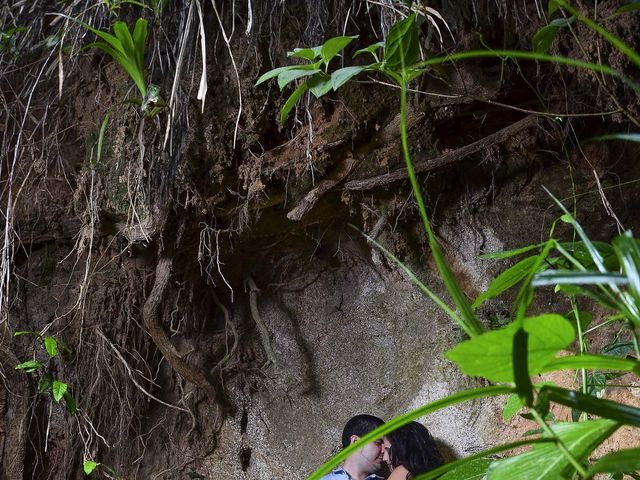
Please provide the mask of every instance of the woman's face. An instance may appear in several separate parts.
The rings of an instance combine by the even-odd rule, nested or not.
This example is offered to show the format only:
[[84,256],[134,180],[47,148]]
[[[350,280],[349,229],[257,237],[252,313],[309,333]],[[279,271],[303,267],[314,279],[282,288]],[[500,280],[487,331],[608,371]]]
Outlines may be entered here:
[[393,469],[393,466],[391,462],[391,444],[386,436],[383,439],[383,448],[384,452],[383,456],[383,460],[388,466],[390,471],[394,470]]

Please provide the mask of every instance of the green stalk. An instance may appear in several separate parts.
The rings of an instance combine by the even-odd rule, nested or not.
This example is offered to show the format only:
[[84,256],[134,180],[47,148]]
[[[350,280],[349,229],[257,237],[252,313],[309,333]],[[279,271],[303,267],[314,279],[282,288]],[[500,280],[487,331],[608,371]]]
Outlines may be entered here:
[[402,150],[409,178],[429,242],[436,265],[448,291],[460,312],[462,319],[461,326],[470,338],[484,333],[484,328],[477,318],[444,257],[441,249],[436,239],[430,224],[421,191],[410,156],[408,144],[406,113],[407,81],[403,75],[399,80],[401,89],[400,106],[401,114],[400,119]]
[[572,465],[580,475],[583,478],[587,478],[587,472],[584,468],[575,458],[560,439],[551,429],[540,415],[535,409],[530,409],[531,414],[542,429],[550,438],[554,439],[557,447]]
[[[585,348],[584,335],[583,333],[576,302],[575,300],[575,296],[571,295],[570,298],[571,307],[574,314],[578,336],[578,340],[581,354],[585,354]],[[585,367],[580,369],[582,380],[582,393],[587,394],[587,382],[586,371]]]

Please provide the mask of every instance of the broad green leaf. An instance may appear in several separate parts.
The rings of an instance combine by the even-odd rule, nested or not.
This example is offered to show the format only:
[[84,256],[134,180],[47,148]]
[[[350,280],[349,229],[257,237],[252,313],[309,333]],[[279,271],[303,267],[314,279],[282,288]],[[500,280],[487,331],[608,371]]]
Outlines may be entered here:
[[[515,322],[502,329],[488,332],[461,343],[446,353],[446,357],[458,364],[464,373],[471,376],[480,376],[492,381],[501,382],[510,382],[514,381],[512,359],[513,339],[518,327]],[[539,316],[524,318],[524,330],[529,334],[528,345],[528,362],[530,375],[534,375],[540,372],[546,364],[552,360],[557,352],[569,346],[575,337],[575,331],[570,322],[560,315],[554,314],[547,314]]]
[[23,370],[27,373],[31,373],[39,369],[43,366],[40,362],[34,360],[30,360],[20,364],[15,367],[16,370]]
[[87,460],[88,461],[84,461],[83,466],[84,474],[89,475],[96,469],[99,464],[98,462]]
[[431,480],[436,478],[441,479],[445,478],[450,480],[473,479],[481,480],[485,477],[487,469],[493,461],[489,457],[498,453],[507,451],[524,446],[545,443],[549,443],[553,440],[545,438],[528,438],[523,440],[497,446],[454,461],[441,466],[424,474],[415,477],[415,480]]
[[282,108],[280,115],[280,125],[284,124],[290,112],[298,101],[302,95],[308,88],[307,81],[298,86],[287,100]]
[[68,391],[64,393],[64,398],[66,406],[67,411],[72,415],[76,415],[77,408],[75,400]]
[[300,67],[296,65],[292,66],[285,66],[276,68],[269,71],[260,76],[256,82],[256,86],[272,78],[279,76],[283,72],[287,70],[295,69]]
[[411,14],[405,19],[394,24],[389,33],[385,41],[384,52],[384,63],[386,67],[396,71],[400,70],[403,66],[407,67],[414,64],[417,60],[419,55],[418,36],[415,14]]
[[332,87],[334,91],[338,90],[340,87],[352,78],[368,68],[366,66],[350,66],[352,67],[347,67],[334,71],[331,76],[331,81]]
[[309,90],[317,98],[319,98],[327,93],[331,90],[332,86],[331,77],[323,73],[315,75],[306,82]]
[[507,422],[524,406],[518,395],[510,395],[507,400],[503,409],[503,421]]
[[58,344],[57,340],[53,337],[49,336],[45,336],[44,341],[45,348],[50,358],[54,358],[58,353]]
[[322,46],[316,46],[318,47],[304,48],[295,48],[293,51],[287,52],[287,56],[290,57],[302,58],[310,61],[314,61],[320,56],[321,52]]
[[556,11],[557,11],[559,7],[558,3],[554,0],[550,0],[548,4],[548,14],[550,18]]
[[640,409],[632,406],[598,398],[591,395],[552,386],[545,386],[540,389],[539,396],[545,398],[549,401],[561,404],[571,408],[629,425],[636,426],[640,426]]
[[539,244],[534,244],[519,248],[510,250],[502,251],[490,252],[480,255],[479,258],[484,259],[504,259],[519,255],[528,252],[532,250],[541,248],[546,244],[541,243]]
[[[546,480],[568,478],[573,469],[569,461],[558,449],[554,443],[537,444],[528,452],[515,456],[496,461],[489,467],[487,480]],[[586,460],[589,455],[602,441],[608,437],[619,427],[619,423],[608,420],[595,420],[576,423],[558,423],[550,427],[561,440],[571,454],[580,462]]]
[[[486,474],[486,472],[493,460],[488,458],[479,458],[471,461],[451,470],[439,477],[439,480],[482,480]],[[419,480],[424,477],[418,476],[415,480]]]
[[600,354],[624,358],[628,355],[632,353],[634,349],[633,343],[629,342],[625,342],[614,341],[614,342],[606,345],[601,349]]
[[551,25],[546,25],[537,31],[534,36],[532,40],[533,51],[537,53],[546,53],[551,46],[557,34],[559,27]]
[[113,30],[116,37],[121,43],[123,47],[125,55],[131,59],[135,59],[135,48],[134,44],[133,39],[125,22],[120,21],[116,21],[113,26]]
[[[640,143],[640,133],[615,133],[593,137],[586,140],[585,143],[591,141],[600,141],[617,140],[628,141],[638,143]],[[637,4],[639,9],[640,9],[640,4]]]
[[67,390],[67,384],[64,383],[57,380],[53,382],[52,388],[52,392],[55,400],[58,402],[62,399]]
[[38,390],[40,393],[44,393],[51,390],[53,385],[53,378],[51,374],[50,373],[47,373],[43,374],[39,381],[37,386]]
[[620,473],[635,472],[640,470],[640,448],[634,448],[630,449],[622,450],[610,453],[602,457],[592,464],[588,471],[589,478],[598,473]]
[[361,49],[360,49],[355,52],[353,56],[354,58],[359,55],[365,53],[369,53],[374,56],[377,62],[378,58],[376,53],[380,48],[384,47],[385,43],[383,42],[378,42]]
[[321,72],[321,70],[317,69],[311,69],[295,68],[286,70],[279,74],[277,80],[279,86],[281,90],[289,83],[297,79],[302,78],[307,76],[311,76]]
[[567,356],[556,358],[545,365],[541,371],[542,373],[570,369],[592,369],[609,370],[631,372],[636,372],[640,376],[640,361],[637,361],[604,355],[584,354],[583,355]]
[[121,41],[116,37],[108,33],[101,30],[97,29],[86,23],[78,19],[62,14],[56,14],[59,16],[69,19],[95,34],[109,45],[114,49],[122,54],[125,54],[125,50],[123,46]]
[[412,411],[394,418],[363,436],[358,440],[332,457],[308,477],[308,480],[319,480],[363,445],[370,443],[407,424],[416,419],[444,408],[464,402],[476,399],[509,394],[513,393],[513,388],[505,386],[492,386],[476,389],[465,390],[424,405]]
[[568,270],[550,270],[538,273],[533,277],[532,285],[537,287],[542,286],[565,284],[576,285],[604,285],[608,284],[625,285],[628,281],[626,276],[616,273],[584,272]]
[[471,307],[476,308],[489,299],[495,298],[522,280],[530,271],[532,267],[536,264],[537,259],[536,255],[531,257],[528,257],[518,262],[500,274],[492,280],[487,290],[479,295]]
[[142,18],[138,18],[134,27],[133,37],[133,41],[135,50],[136,63],[141,72],[144,70],[144,64],[145,46],[148,33],[148,22]]
[[332,59],[355,39],[359,36],[339,36],[328,39],[322,46],[320,54],[325,65],[328,65],[331,60]]

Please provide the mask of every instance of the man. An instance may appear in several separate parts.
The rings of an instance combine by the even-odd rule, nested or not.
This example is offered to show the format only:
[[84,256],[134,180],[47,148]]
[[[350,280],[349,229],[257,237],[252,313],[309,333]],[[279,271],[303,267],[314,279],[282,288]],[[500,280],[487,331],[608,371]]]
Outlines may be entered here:
[[[374,473],[381,469],[383,461],[383,456],[385,452],[385,442],[382,438],[378,440],[367,444],[356,450],[347,458],[342,466],[322,478],[322,480],[382,480],[382,478]],[[384,423],[380,418],[369,415],[356,415],[347,422],[343,430],[342,437],[342,446],[345,448],[357,441],[363,436],[378,427]]]

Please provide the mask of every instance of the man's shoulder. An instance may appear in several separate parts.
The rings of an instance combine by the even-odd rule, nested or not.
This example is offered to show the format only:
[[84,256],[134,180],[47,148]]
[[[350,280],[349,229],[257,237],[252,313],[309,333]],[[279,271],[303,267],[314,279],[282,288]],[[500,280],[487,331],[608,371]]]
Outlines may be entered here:
[[341,468],[339,468],[334,470],[330,473],[322,477],[321,480],[349,480],[349,475]]

